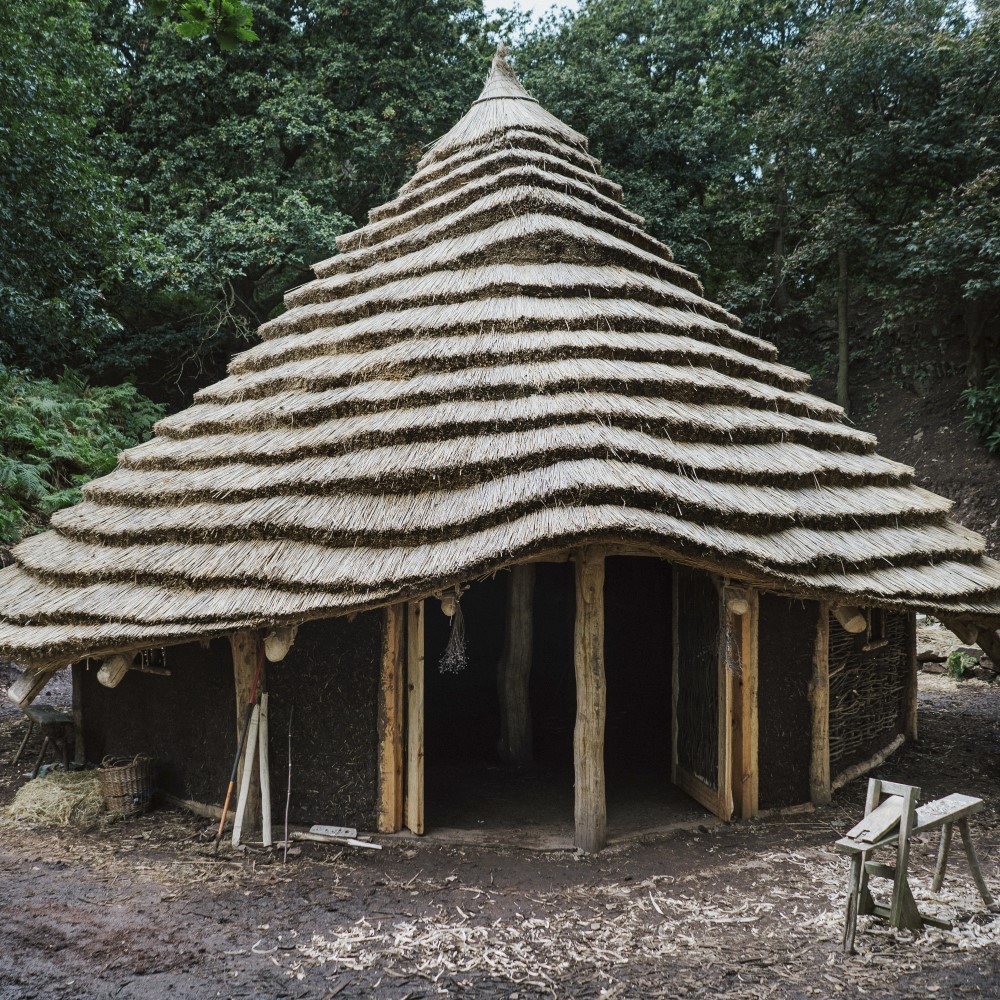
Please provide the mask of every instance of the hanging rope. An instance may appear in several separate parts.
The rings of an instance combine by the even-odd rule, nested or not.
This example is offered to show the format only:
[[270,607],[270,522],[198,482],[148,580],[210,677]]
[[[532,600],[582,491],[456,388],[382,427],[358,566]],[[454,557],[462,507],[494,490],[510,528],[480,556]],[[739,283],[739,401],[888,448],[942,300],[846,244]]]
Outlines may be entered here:
[[456,601],[453,615],[451,619],[451,632],[446,646],[439,662],[439,672],[443,674],[450,673],[459,673],[465,670],[468,665],[465,638],[464,619],[460,603]]

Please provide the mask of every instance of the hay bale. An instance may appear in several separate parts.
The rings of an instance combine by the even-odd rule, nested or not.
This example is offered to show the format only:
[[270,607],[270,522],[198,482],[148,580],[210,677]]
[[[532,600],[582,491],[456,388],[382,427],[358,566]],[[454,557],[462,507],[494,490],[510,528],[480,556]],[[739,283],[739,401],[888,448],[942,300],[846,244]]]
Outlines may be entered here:
[[93,771],[72,771],[68,772],[54,772],[30,781],[19,789],[8,811],[9,818],[17,822],[43,825],[62,826],[91,827],[99,821],[105,812],[105,805],[97,773]]

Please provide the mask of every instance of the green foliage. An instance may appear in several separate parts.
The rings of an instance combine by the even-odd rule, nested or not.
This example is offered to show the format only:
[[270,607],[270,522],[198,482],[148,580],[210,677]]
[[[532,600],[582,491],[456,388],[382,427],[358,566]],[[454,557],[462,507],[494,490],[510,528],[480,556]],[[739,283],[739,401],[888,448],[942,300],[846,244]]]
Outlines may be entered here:
[[987,380],[982,387],[972,386],[963,391],[962,397],[966,407],[965,424],[981,438],[990,452],[994,454],[1000,454],[1000,366],[993,366],[987,373]]
[[96,141],[102,89],[110,82],[113,68],[107,53],[95,47],[90,32],[89,8],[82,0],[20,0],[0,6],[0,226],[0,363],[58,371],[68,351],[86,352],[118,325],[107,309],[105,290],[114,283],[122,267],[122,248],[127,242],[127,219],[101,143]]
[[175,19],[176,29],[181,36],[189,38],[214,37],[223,51],[232,51],[242,42],[258,41],[258,37],[252,29],[253,14],[248,5],[240,0],[146,0],[146,4],[153,14],[168,15]]
[[946,662],[946,667],[947,675],[955,679],[961,679],[970,668],[976,664],[976,658],[967,653],[957,650],[949,655]]
[[480,0],[406,0],[388,5],[379,0],[312,0],[307,7],[285,0],[249,1],[259,42],[227,51],[212,41],[193,43],[147,9],[125,10],[118,0],[101,0],[96,26],[101,39],[124,69],[107,111],[114,134],[113,162],[147,237],[143,261],[111,294],[123,329],[109,334],[91,371],[102,380],[116,381],[134,372],[143,380],[203,382],[220,374],[222,365],[259,324],[280,310],[285,290],[310,278],[309,264],[335,253],[335,237],[363,222],[369,207],[388,198],[403,181],[427,143],[448,128],[478,92],[491,49]]
[[109,387],[89,387],[83,379],[67,369],[58,380],[38,379],[0,367],[0,542],[9,544],[42,526],[51,512],[79,501],[80,487],[92,478],[110,472],[120,451],[150,437],[154,422],[163,415],[164,409],[141,395],[131,383]]

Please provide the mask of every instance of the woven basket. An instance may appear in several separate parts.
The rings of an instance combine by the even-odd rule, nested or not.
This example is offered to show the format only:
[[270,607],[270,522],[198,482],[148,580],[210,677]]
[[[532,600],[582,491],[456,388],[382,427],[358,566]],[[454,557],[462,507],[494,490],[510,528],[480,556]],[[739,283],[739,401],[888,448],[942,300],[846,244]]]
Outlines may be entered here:
[[128,816],[145,811],[149,806],[152,796],[152,757],[138,755],[131,759],[125,758],[106,757],[98,770],[99,782],[108,811]]

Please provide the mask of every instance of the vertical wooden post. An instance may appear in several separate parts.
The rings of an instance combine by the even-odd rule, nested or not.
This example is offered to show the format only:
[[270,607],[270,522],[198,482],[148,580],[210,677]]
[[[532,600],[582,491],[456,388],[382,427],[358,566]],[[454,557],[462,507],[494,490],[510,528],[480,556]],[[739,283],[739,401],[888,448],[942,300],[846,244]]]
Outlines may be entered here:
[[598,852],[606,845],[607,833],[604,745],[606,710],[606,689],[604,659],[604,585],[605,567],[603,550],[583,549],[575,557],[576,581],[576,604],[574,658],[576,685],[576,716],[574,734],[575,805],[575,846],[587,852]]
[[529,691],[533,638],[533,599],[536,567],[532,564],[520,564],[512,567],[509,573],[505,644],[503,653],[499,662],[497,679],[501,726],[498,750],[502,761],[515,766],[526,766],[531,764],[533,756],[531,711]]
[[403,784],[404,690],[404,671],[406,607],[398,603],[385,608],[378,723],[380,752],[379,761],[379,798],[377,827],[380,832],[391,833],[402,829],[404,790]]
[[917,658],[916,615],[912,612],[908,612],[906,636],[907,646],[907,665],[908,669],[906,685],[904,691],[905,702],[904,711],[904,734],[908,742],[915,742],[918,738],[918,687],[919,665]]
[[415,834],[422,834],[424,830],[424,601],[409,602],[407,617],[407,678],[408,700],[406,815],[406,826]]
[[809,688],[809,699],[812,711],[811,730],[810,787],[810,800],[817,805],[827,805],[832,798],[830,764],[829,727],[829,632],[830,606],[828,602],[819,602],[819,616],[813,662],[813,670]]
[[[237,730],[234,737],[238,745],[240,738],[239,728],[242,724],[249,701],[258,659],[260,637],[256,631],[238,631],[230,635],[235,688],[236,711],[235,715]],[[244,770],[249,766],[250,772],[246,803],[242,824],[244,833],[260,831],[261,817],[260,803],[261,799],[258,769],[253,766],[256,748],[248,743],[238,772],[237,787],[242,789]]]
[[83,766],[85,762],[85,752],[83,718],[83,686],[86,661],[72,663],[72,710],[74,734],[74,763],[79,766]]
[[759,597],[757,591],[747,587],[743,592],[747,610],[739,617],[726,610],[731,616],[729,626],[739,637],[739,672],[733,673],[732,722],[732,788],[734,811],[739,818],[751,818],[757,814],[759,794],[758,755],[758,658],[757,653]]

